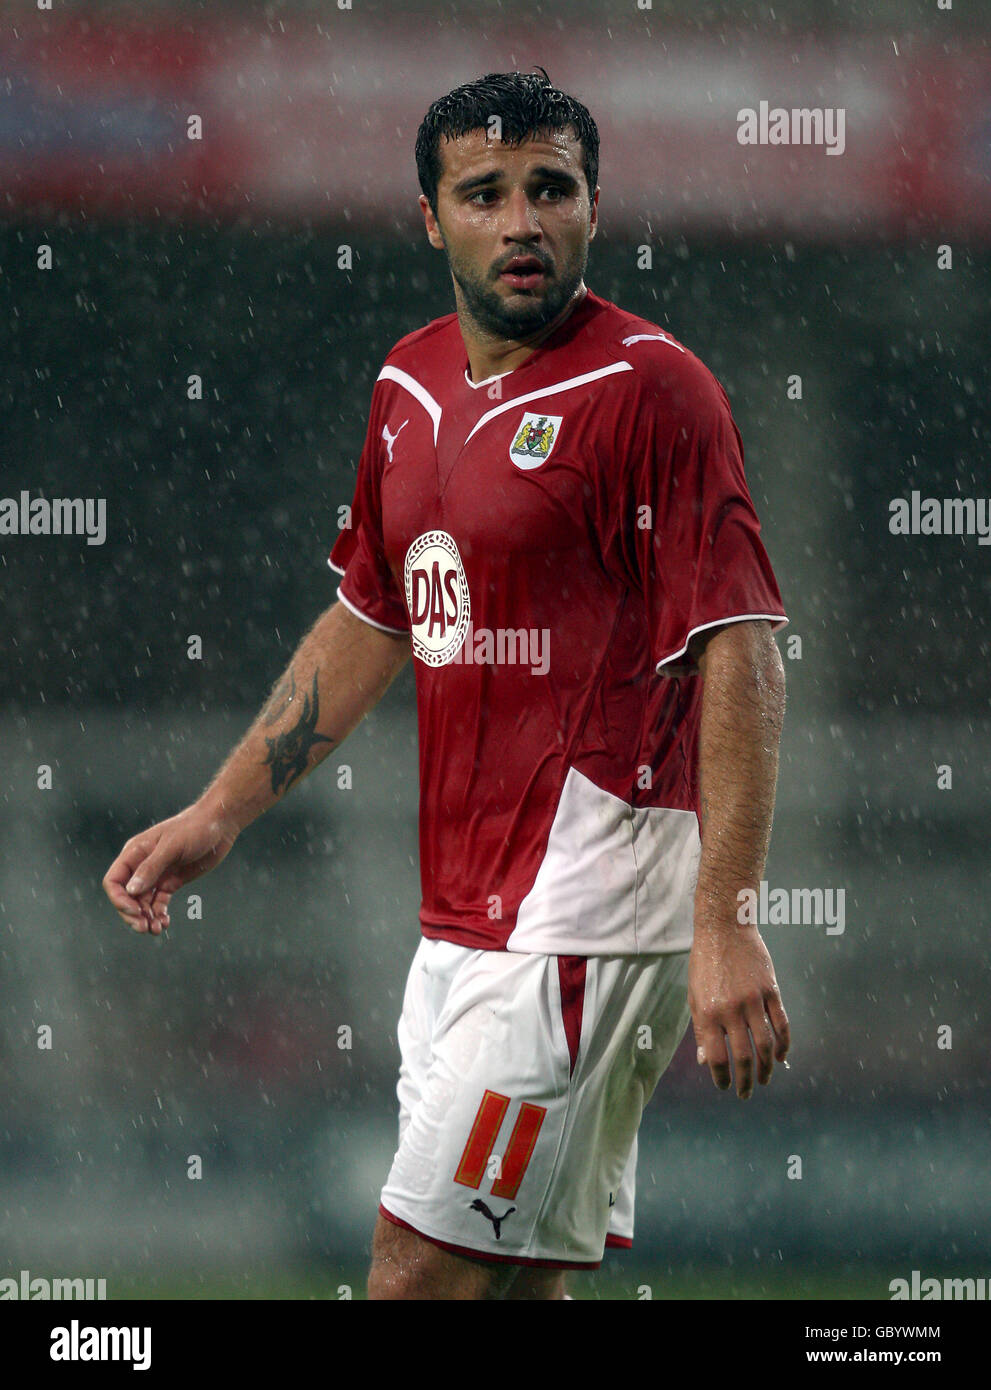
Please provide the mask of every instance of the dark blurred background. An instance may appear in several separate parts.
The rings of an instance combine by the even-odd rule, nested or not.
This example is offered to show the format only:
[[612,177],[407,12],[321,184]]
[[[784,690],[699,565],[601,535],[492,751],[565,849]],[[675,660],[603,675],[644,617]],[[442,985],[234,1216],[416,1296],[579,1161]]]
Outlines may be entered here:
[[[129,935],[99,884],[127,837],[193,801],[248,725],[301,638],[337,592],[326,558],[352,491],[373,381],[395,340],[455,306],[444,258],[428,246],[416,204],[415,129],[433,98],[485,71],[542,66],[589,107],[602,132],[599,221],[586,279],[595,292],[665,327],[700,356],[724,384],[744,440],[750,483],[791,621],[779,636],[790,691],[768,884],[845,891],[844,928],[767,926],[765,933],[793,1026],[792,1065],[746,1105],[715,1091],[687,1038],[649,1107],[641,1134],[636,1248],[575,1283],[582,1297],[711,1297],[880,1296],[913,1270],[984,1276],[991,1216],[986,1079],[991,546],[977,536],[891,534],[889,503],[912,493],[991,504],[989,378],[991,270],[991,25],[985,8],[889,4],[753,6],[478,5],[61,5],[57,14],[0,4],[0,497],[106,499],[107,537],[0,534],[0,735],[4,752],[0,833],[0,1274],[105,1276],[110,1296],[359,1296],[376,1202],[395,1144],[396,1020],[418,930],[415,703],[409,668],[344,747],[245,834],[224,864],[192,887],[202,911],[175,896],[168,940]],[[846,150],[739,145],[736,112],[760,103],[846,110]]]

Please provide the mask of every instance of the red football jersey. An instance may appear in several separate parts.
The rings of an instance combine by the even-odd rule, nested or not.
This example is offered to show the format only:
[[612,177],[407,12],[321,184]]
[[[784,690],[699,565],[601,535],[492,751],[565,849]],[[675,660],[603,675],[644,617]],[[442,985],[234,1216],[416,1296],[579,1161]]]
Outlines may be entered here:
[[697,809],[697,748],[702,683],[685,656],[693,633],[732,621],[767,617],[776,629],[787,621],[744,476],[742,445],[724,390],[703,363],[668,333],[588,291],[569,317],[516,370],[473,384],[456,313],[440,318],[396,343],[375,382],[349,528],[342,530],[328,561],[340,574],[339,599],[375,627],[411,634],[418,706],[422,931],[469,947],[574,955],[662,953],[690,948],[700,842]]

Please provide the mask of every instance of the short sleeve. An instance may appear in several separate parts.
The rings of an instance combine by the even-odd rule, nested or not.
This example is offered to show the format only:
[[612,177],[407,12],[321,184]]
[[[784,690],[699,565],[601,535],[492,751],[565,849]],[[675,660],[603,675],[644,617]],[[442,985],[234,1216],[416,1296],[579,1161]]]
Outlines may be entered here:
[[672,365],[670,355],[664,371],[641,376],[630,428],[619,432],[625,454],[620,471],[621,514],[614,519],[622,568],[645,604],[651,654],[660,675],[682,675],[698,669],[686,654],[693,636],[707,629],[747,619],[769,619],[775,631],[787,622],[774,573],[760,537],[760,524],[745,480],[742,441],[722,386],[700,360],[686,352]]
[[374,391],[368,426],[358,468],[356,486],[348,526],[342,527],[329,555],[328,564],[342,576],[337,596],[349,608],[372,625],[390,632],[404,633],[409,631],[408,611],[386,557],[381,504],[382,443],[378,418],[376,395]]

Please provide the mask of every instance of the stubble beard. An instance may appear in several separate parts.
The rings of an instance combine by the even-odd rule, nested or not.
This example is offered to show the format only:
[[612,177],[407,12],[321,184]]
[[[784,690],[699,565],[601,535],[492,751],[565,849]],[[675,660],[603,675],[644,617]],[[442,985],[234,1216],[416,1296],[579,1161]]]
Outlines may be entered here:
[[539,332],[556,318],[575,295],[584,275],[588,258],[587,243],[580,257],[563,270],[558,265],[556,274],[547,276],[543,293],[530,295],[520,292],[506,300],[491,282],[473,268],[457,264],[448,250],[447,257],[450,271],[460,291],[463,306],[481,334],[501,340],[522,340]]

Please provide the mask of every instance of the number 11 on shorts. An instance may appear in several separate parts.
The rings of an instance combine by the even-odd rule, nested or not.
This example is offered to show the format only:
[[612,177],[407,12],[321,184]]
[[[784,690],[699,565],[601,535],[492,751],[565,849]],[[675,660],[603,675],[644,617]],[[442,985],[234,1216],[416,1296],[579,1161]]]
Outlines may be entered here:
[[[479,1187],[512,1098],[490,1090],[486,1090],[474,1118],[471,1130],[453,1180],[474,1189]],[[547,1108],[523,1102],[501,1161],[501,1172],[491,1188],[491,1195],[501,1198],[515,1198],[530,1160]]]

